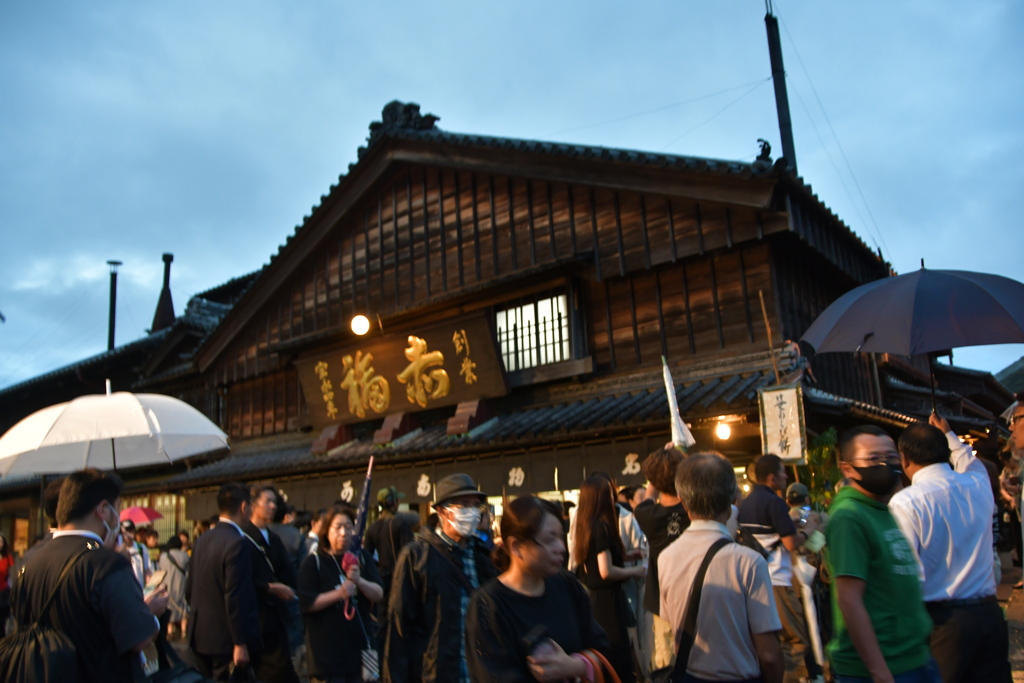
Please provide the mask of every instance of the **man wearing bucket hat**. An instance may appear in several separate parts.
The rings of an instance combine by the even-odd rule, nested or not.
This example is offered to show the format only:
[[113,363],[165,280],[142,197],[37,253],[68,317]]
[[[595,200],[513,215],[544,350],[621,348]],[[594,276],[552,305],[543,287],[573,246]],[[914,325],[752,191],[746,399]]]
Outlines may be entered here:
[[497,575],[485,545],[474,535],[487,497],[467,474],[453,474],[437,482],[435,506],[439,519],[438,533],[425,535],[409,544],[401,551],[395,567],[388,610],[388,621],[384,660],[384,679],[395,683],[449,681],[469,682],[469,676],[466,664],[465,619],[471,594],[483,583]]

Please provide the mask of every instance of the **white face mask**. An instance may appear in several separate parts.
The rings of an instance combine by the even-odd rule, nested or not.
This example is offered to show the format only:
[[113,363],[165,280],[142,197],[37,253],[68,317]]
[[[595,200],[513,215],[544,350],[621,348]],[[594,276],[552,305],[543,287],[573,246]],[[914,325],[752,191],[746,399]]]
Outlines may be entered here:
[[464,507],[450,509],[451,519],[451,523],[457,533],[462,537],[470,536],[474,534],[481,519],[482,512],[479,508],[471,507]]

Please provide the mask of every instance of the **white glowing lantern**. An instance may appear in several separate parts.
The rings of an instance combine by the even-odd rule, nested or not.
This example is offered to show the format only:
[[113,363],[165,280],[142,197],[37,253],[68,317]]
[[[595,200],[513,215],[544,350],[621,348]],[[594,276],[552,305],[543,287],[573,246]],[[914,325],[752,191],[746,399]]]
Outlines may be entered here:
[[364,315],[360,314],[353,317],[351,321],[351,328],[353,333],[360,336],[364,335],[370,330],[370,320]]
[[728,424],[723,422],[718,424],[715,428],[715,432],[716,436],[719,440],[728,440],[731,435],[731,429]]

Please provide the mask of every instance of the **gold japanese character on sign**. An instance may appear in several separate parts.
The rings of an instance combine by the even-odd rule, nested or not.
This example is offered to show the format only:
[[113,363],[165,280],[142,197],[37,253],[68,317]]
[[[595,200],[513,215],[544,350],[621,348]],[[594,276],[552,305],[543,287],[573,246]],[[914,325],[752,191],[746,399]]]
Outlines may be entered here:
[[469,358],[470,351],[470,347],[467,335],[463,328],[454,332],[452,341],[457,354],[465,354],[461,364],[460,375],[462,375],[466,384],[469,385],[475,383],[478,379],[475,373],[477,364]]
[[334,403],[334,396],[333,386],[328,374],[328,364],[323,361],[319,361],[314,368],[315,373],[321,381],[321,389],[326,408],[327,415],[330,419],[334,419],[337,415],[338,411]]
[[448,395],[450,384],[448,375],[442,366],[444,362],[444,354],[438,350],[427,352],[427,342],[420,337],[408,336],[409,347],[405,349],[405,356],[411,362],[398,376],[398,381],[407,385],[406,390],[409,402],[426,408],[428,400],[441,398]]
[[464,378],[466,384],[472,384],[477,381],[477,377],[475,371],[477,364],[467,356],[462,361],[460,373]]
[[340,385],[342,389],[348,389],[348,405],[350,414],[361,418],[365,417],[367,407],[378,413],[383,413],[390,405],[390,389],[387,380],[383,377],[375,375],[375,371],[371,364],[374,356],[369,352],[364,355],[361,351],[357,351],[354,360],[351,355],[345,355],[343,359],[344,379]]
[[464,349],[467,356],[470,354],[468,339],[464,329],[461,330],[457,330],[453,335],[453,343],[457,352],[455,353],[462,354]]

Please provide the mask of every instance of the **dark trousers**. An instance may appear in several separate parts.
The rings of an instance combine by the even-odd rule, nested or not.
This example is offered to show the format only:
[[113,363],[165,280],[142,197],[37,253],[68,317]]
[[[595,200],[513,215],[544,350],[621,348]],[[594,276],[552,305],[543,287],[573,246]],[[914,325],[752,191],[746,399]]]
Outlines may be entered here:
[[193,656],[195,667],[204,677],[216,681],[227,681],[230,674],[230,668],[233,661],[233,656],[206,655],[196,652],[192,652]]
[[310,677],[311,683],[362,683],[362,675],[360,671],[352,674],[332,676],[331,678],[326,679],[322,679],[314,677]]
[[1012,676],[1008,656],[1008,626],[1000,606],[993,597],[989,602],[964,606],[939,602],[925,604],[934,623],[934,628],[930,637],[930,648],[944,683],[971,683],[983,681],[987,683],[1010,683]]
[[261,631],[263,646],[258,660],[255,664],[254,669],[257,679],[271,683],[300,683],[292,663],[287,626],[276,612],[261,615],[262,626]]

